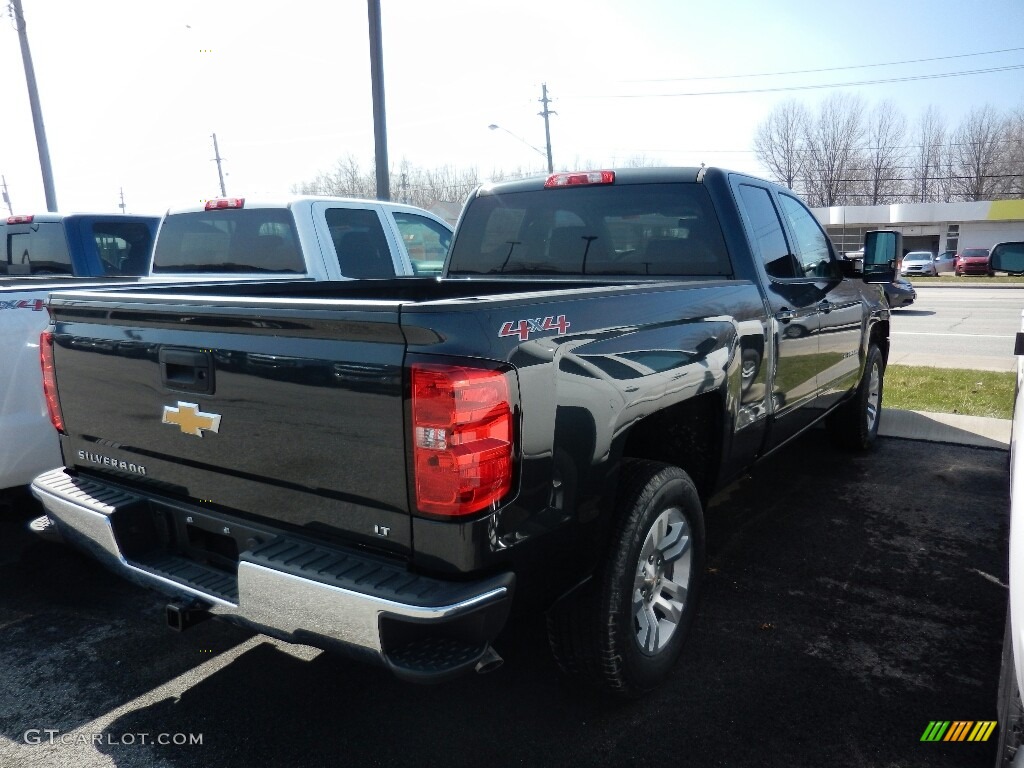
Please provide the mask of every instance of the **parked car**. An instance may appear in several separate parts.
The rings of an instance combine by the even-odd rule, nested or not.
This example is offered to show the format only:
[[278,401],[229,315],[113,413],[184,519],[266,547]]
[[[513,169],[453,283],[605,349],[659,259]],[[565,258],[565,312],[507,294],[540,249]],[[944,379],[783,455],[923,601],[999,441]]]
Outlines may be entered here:
[[956,276],[969,275],[982,275],[993,276],[994,272],[991,268],[989,258],[989,250],[985,248],[968,248],[961,251],[956,257],[955,270]]
[[916,299],[916,291],[909,281],[901,277],[897,277],[893,282],[884,284],[883,287],[886,298],[891,309],[904,308],[911,305]]
[[934,263],[937,274],[955,272],[956,251],[942,251],[935,259]]
[[903,259],[900,271],[900,275],[917,275],[936,276],[938,273],[934,264],[935,255],[929,251],[911,251]]
[[998,271],[1004,272],[1010,275],[1024,275],[1024,241],[1009,241],[995,244],[990,251],[990,268],[993,272]]

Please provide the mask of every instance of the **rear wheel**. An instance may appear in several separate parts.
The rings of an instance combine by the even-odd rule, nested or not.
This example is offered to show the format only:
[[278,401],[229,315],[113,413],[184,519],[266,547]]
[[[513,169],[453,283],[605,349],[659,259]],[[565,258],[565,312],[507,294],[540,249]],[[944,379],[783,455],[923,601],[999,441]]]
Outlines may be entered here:
[[550,647],[563,670],[622,696],[637,696],[663,682],[680,653],[695,612],[698,588],[703,574],[704,546],[703,516],[697,490],[688,475],[680,468],[655,462],[626,460],[623,469],[617,508],[620,516],[613,531],[608,553],[596,576],[582,592],[555,607],[547,616]]
[[827,418],[826,423],[827,430],[835,443],[844,449],[863,451],[871,448],[877,436],[881,415],[884,373],[884,363],[879,349],[875,344],[871,344],[868,350],[863,375],[854,397],[842,405]]

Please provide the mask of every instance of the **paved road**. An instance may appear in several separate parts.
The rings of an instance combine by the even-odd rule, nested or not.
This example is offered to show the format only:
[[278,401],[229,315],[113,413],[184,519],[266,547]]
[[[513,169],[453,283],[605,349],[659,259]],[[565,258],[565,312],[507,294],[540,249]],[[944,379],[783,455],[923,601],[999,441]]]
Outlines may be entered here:
[[1011,371],[1015,369],[1015,359],[1012,353],[1015,333],[1020,329],[1021,313],[1024,308],[1024,286],[1008,288],[961,287],[935,287],[918,284],[918,298],[910,308],[893,312],[890,363],[985,370]]
[[[177,636],[161,625],[161,598],[123,582],[72,550],[32,541],[22,525],[34,513],[26,499],[14,496],[0,517],[0,766],[195,768],[247,766],[490,766],[776,766],[790,768],[991,768],[996,743],[921,743],[929,720],[993,720],[1006,598],[1007,481],[1005,452],[883,438],[874,455],[852,457],[832,451],[819,430],[800,439],[718,497],[708,515],[709,571],[693,637],[667,686],[640,702],[609,702],[558,677],[537,620],[516,622],[496,644],[507,663],[498,672],[428,688],[400,684],[372,668],[283,644],[211,620]],[[202,745],[142,745],[161,734],[201,735]]]

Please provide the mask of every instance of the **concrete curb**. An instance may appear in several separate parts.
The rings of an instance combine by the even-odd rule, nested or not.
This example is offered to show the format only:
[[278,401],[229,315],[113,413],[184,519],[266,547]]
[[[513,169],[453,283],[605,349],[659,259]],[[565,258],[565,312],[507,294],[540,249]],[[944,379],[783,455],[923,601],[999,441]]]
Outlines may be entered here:
[[973,288],[977,287],[1005,289],[1024,289],[1024,283],[996,283],[974,282],[961,282],[956,278],[948,278],[948,282],[941,282],[947,278],[940,278],[940,282],[931,282],[933,281],[913,283],[913,279],[905,276],[916,289],[933,287],[948,288]]
[[985,417],[978,417],[953,414],[900,410],[883,408],[879,430],[881,436],[923,441],[946,443],[1003,450],[1009,450],[1011,430],[1011,420]]

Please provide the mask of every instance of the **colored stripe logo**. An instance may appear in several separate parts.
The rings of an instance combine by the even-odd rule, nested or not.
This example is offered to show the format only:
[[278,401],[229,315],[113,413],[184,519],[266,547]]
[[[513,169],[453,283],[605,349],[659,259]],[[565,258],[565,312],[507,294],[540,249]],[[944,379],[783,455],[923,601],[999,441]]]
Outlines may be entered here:
[[994,731],[997,724],[997,721],[930,721],[920,739],[923,742],[937,742],[941,741],[950,742],[983,742],[988,740]]

